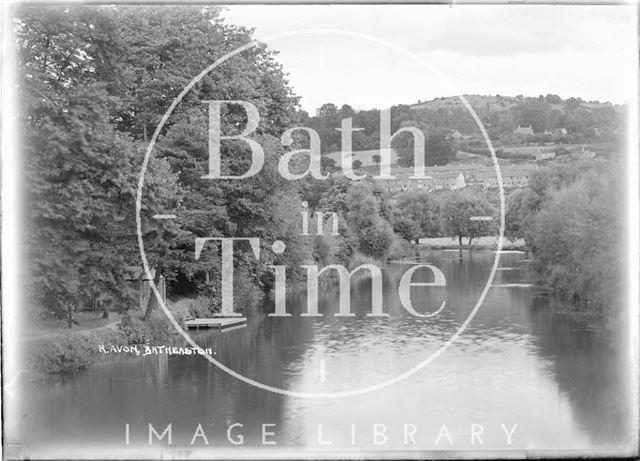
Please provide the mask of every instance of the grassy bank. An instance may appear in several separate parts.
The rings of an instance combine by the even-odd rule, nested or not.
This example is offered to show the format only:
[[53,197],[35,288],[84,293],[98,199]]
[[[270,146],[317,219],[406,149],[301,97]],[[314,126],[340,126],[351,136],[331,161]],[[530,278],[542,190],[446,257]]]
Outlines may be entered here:
[[107,321],[99,321],[84,313],[80,313],[75,317],[79,324],[70,329],[47,324],[30,325],[25,336],[28,366],[33,378],[42,378],[50,375],[75,373],[89,368],[96,363],[114,356],[99,353],[98,345],[122,346],[136,344],[150,344],[171,340],[178,335],[163,312],[155,311],[147,321],[142,321],[143,311],[136,311],[131,313],[122,315],[113,313]]

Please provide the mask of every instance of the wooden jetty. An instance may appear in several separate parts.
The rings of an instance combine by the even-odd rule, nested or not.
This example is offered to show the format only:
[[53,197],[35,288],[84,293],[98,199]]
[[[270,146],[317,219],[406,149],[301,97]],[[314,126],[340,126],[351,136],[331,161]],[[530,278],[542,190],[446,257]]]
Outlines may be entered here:
[[215,318],[187,318],[184,320],[184,324],[187,329],[216,329],[221,330],[233,327],[245,326],[247,322],[247,317],[217,317]]

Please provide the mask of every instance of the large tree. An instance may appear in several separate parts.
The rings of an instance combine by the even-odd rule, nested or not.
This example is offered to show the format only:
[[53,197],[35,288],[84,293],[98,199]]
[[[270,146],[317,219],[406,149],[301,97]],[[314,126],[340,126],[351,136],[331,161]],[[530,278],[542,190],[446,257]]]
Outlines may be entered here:
[[[250,30],[225,24],[219,17],[219,8],[205,7],[22,7],[15,23],[19,59],[19,90],[28,186],[31,196],[29,244],[33,263],[30,280],[33,291],[54,308],[84,303],[86,298],[124,299],[123,264],[140,264],[134,218],[137,181],[147,143],[169,105],[192,78],[223,55],[254,40]],[[286,214],[296,210],[298,184],[279,177],[275,164],[283,149],[275,137],[295,124],[297,98],[293,95],[281,67],[265,44],[257,44],[210,72],[183,99],[165,125],[146,172],[142,204],[143,235],[149,264],[171,279],[179,275],[206,280],[206,270],[212,268],[215,249],[196,264],[193,257],[193,238],[200,236],[241,236],[262,237],[265,245],[280,237],[296,248],[296,233],[284,223]],[[207,163],[207,107],[201,102],[208,99],[248,101],[258,108],[261,119],[254,136],[263,146],[267,157],[261,174],[244,181],[203,180]],[[242,142],[222,142],[223,169],[236,173],[246,170],[249,156]],[[231,134],[246,123],[246,114],[237,106],[228,106],[223,114],[222,133]],[[239,248],[237,257],[253,275],[263,276],[264,268],[257,265],[247,248]],[[150,218],[156,213],[178,213],[176,221],[158,221]],[[307,257],[298,251],[293,258]]]
[[[122,74],[121,59],[125,51],[119,38],[118,22],[112,9],[89,7],[22,7],[16,16],[15,25],[18,54],[18,85],[23,157],[25,162],[26,186],[29,198],[27,243],[29,252],[28,285],[35,300],[53,310],[70,312],[74,306],[97,299],[106,303],[126,303],[129,294],[123,279],[123,266],[128,256],[137,251],[134,218],[136,185],[144,146],[138,144],[127,134],[117,130],[112,118],[119,104],[119,79]],[[173,205],[179,194],[176,178],[164,161],[155,159],[147,171],[148,185],[145,191],[143,215]],[[144,228],[145,233],[159,233],[159,225],[151,223]]]
[[[277,238],[283,238],[289,246],[297,237],[290,231],[283,233],[277,219],[283,196],[298,197],[299,184],[284,180],[277,172],[277,159],[284,151],[275,137],[296,124],[298,98],[293,95],[281,66],[274,59],[275,53],[263,44],[259,44],[234,56],[204,76],[182,100],[167,121],[158,141],[155,155],[169,162],[185,192],[179,223],[185,233],[175,241],[171,252],[158,255],[157,259],[163,259],[167,278],[174,279],[180,275],[198,284],[202,292],[216,296],[220,288],[219,258],[214,244],[197,261],[192,257],[195,237],[261,237],[266,248]],[[126,7],[121,9],[122,35],[130,51],[126,59],[129,102],[120,112],[120,124],[142,140],[149,138],[170,103],[195,76],[222,56],[253,40],[252,30],[225,24],[219,16],[219,7]],[[206,100],[237,100],[249,102],[259,110],[260,122],[253,136],[264,148],[266,160],[259,175],[244,180],[224,180],[202,179],[208,172],[208,116]],[[249,168],[251,156],[246,144],[240,141],[223,141],[221,147],[222,167],[224,174],[242,174]],[[223,135],[236,134],[248,122],[245,112],[239,105],[226,105],[223,109],[220,128]],[[265,266],[256,262],[247,245],[239,244],[236,250],[236,262],[249,269],[248,274],[265,281]],[[294,149],[303,141],[297,138]]]
[[[445,132],[439,129],[435,129],[426,123],[407,120],[400,124],[404,127],[414,127],[420,129],[424,134],[424,164],[429,166],[438,165],[445,165],[455,158],[456,151],[451,142],[447,137]],[[414,166],[415,159],[414,150],[414,138],[410,133],[402,132],[393,138],[392,142],[392,146],[398,155],[398,165],[408,167]]]
[[396,207],[396,213],[394,221],[394,229],[402,235],[406,240],[415,240],[417,244],[420,237],[432,237],[438,235],[440,229],[439,216],[439,206],[433,196],[426,191],[411,191],[400,194],[395,197]]
[[473,217],[493,217],[495,213],[493,206],[483,197],[463,192],[451,192],[443,203],[441,216],[444,232],[451,237],[457,237],[461,246],[462,244],[462,238],[467,237],[470,246],[474,238],[489,235],[494,231],[494,227],[491,221],[475,220],[470,219]]

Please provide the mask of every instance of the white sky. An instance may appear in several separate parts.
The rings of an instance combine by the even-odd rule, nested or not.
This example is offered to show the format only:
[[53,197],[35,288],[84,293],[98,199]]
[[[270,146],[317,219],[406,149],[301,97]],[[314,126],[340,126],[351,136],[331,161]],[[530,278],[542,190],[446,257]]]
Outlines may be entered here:
[[311,33],[266,41],[270,47],[280,52],[278,59],[284,66],[295,92],[302,97],[301,106],[312,114],[322,103],[349,104],[357,109],[378,108],[457,94],[491,94],[535,96],[554,92],[564,98],[572,96],[621,103],[626,102],[630,84],[636,84],[635,21],[636,8],[631,6],[560,6],[380,5],[233,5],[223,14],[229,23],[255,28],[255,36],[260,39],[290,31],[316,29],[333,29],[368,35],[394,44],[420,57],[446,77],[455,87],[448,86],[432,72],[405,54],[384,45],[362,38],[324,33]]

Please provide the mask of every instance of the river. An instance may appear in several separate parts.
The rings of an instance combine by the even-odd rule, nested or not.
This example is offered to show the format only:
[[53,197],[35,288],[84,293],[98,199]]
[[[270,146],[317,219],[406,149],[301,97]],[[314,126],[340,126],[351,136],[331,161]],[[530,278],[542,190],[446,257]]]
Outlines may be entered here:
[[[635,442],[631,389],[630,360],[626,335],[591,326],[579,316],[560,312],[560,303],[534,284],[526,253],[502,253],[492,286],[474,318],[451,345],[427,365],[405,379],[375,391],[342,398],[304,398],[272,393],[241,381],[214,367],[201,356],[119,356],[78,375],[30,385],[23,389],[20,418],[22,449],[33,456],[71,456],[75,453],[135,457],[172,450],[202,449],[207,457],[237,456],[258,449],[283,456],[289,450],[361,453],[368,450],[387,450],[409,456],[404,450],[436,451],[448,454],[477,450],[489,456],[496,452],[559,454],[590,451],[622,453]],[[265,301],[265,311],[249,313],[247,326],[228,331],[192,333],[199,345],[213,348],[215,358],[242,375],[272,387],[297,392],[345,392],[364,388],[395,378],[426,360],[453,336],[470,314],[486,284],[496,253],[489,251],[422,251],[409,260],[389,264],[384,270],[384,308],[389,318],[366,317],[371,308],[371,282],[367,279],[353,279],[351,298],[354,317],[337,317],[338,287],[323,287],[320,298],[321,318],[299,317],[307,305],[304,294],[288,298],[287,310],[294,315],[283,319],[265,316],[273,302]],[[447,288],[413,287],[410,294],[416,311],[435,311],[446,300],[443,310],[430,318],[418,318],[408,313],[400,304],[397,289],[402,274],[416,263],[433,264],[446,275]],[[171,423],[172,447],[166,438],[148,445],[149,423],[160,433]],[[413,280],[427,277],[427,270],[420,270]]]

